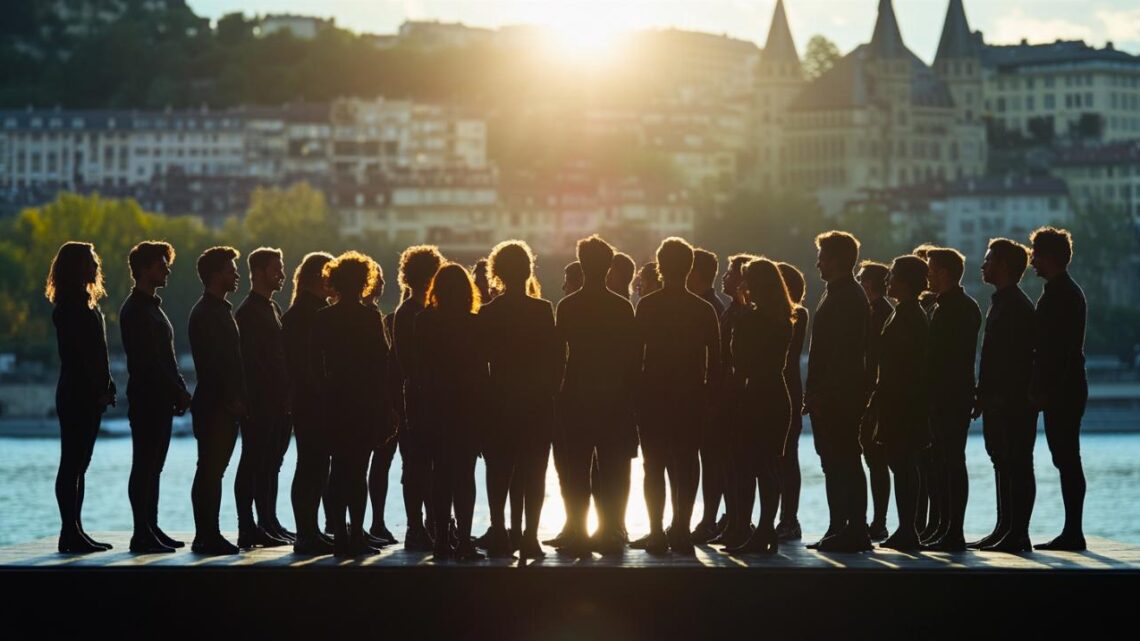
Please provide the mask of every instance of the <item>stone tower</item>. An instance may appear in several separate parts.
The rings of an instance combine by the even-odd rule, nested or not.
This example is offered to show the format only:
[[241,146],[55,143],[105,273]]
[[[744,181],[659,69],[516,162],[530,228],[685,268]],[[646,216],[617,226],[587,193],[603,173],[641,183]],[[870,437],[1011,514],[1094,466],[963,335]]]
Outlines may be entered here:
[[907,175],[901,157],[905,157],[906,133],[912,125],[912,67],[915,63],[914,57],[904,44],[891,0],[880,0],[877,18],[871,41],[862,53],[866,56],[867,87],[869,92],[869,101],[873,106],[871,128],[877,135],[872,137],[869,152],[871,158],[868,187],[892,187],[907,182]]
[[981,49],[979,40],[970,30],[962,0],[950,0],[941,37],[933,66],[935,73],[949,86],[956,106],[958,123],[968,123],[980,119],[983,91]]
[[777,0],[766,43],[757,65],[753,110],[753,123],[756,185],[763,190],[783,189],[788,183],[784,160],[787,152],[783,134],[787,107],[803,87],[804,81],[802,66],[788,23],[783,0]]

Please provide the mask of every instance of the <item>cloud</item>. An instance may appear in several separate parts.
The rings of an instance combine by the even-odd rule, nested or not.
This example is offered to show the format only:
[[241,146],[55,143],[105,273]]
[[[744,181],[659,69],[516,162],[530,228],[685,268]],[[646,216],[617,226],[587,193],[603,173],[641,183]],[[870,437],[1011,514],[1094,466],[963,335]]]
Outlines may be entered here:
[[1140,41],[1140,9],[1100,9],[1095,12],[1096,18],[1102,23],[1105,35],[1107,39],[1118,43],[1123,42],[1135,43]]
[[993,44],[1015,43],[1025,39],[1032,43],[1043,43],[1052,42],[1058,39],[1082,39],[1088,41],[1100,39],[1099,35],[1089,26],[1061,18],[1046,18],[1027,15],[1022,9],[1016,8],[995,20],[994,26],[986,34],[986,41]]

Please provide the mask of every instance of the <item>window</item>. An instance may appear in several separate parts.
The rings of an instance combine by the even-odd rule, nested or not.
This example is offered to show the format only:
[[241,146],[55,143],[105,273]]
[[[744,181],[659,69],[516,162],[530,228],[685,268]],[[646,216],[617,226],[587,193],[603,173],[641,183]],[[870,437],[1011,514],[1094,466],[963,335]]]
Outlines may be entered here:
[[1052,94],[1046,94],[1044,97],[1044,109],[1051,110],[1055,108],[1055,96]]

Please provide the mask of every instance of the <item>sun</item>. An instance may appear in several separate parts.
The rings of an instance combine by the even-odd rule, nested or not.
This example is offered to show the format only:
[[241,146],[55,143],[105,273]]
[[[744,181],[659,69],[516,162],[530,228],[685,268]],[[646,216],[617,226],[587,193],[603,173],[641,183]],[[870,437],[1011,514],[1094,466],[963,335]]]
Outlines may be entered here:
[[622,35],[632,29],[627,7],[620,2],[551,2],[537,3],[531,7],[536,10],[531,16],[532,20],[549,34],[549,51],[557,57],[577,62],[604,63],[613,57]]

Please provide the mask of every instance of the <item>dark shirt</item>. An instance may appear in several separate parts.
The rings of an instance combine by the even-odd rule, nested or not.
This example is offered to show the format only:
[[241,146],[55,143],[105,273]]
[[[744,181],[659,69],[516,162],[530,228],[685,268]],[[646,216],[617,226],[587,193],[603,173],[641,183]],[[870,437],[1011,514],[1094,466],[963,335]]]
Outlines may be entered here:
[[186,391],[186,384],[178,369],[173,340],[173,328],[167,316],[161,307],[161,299],[134,288],[120,309],[120,325],[122,341],[127,359],[128,376],[127,397],[130,404],[142,404],[165,408],[173,408],[182,392]]
[[917,300],[903,300],[894,310],[882,330],[879,346],[878,375],[872,402],[877,416],[877,424],[874,436],[876,442],[895,450],[911,450],[925,447],[931,441],[928,417],[927,388],[924,382],[929,343],[927,318]]
[[307,417],[313,416],[321,412],[320,385],[312,343],[312,334],[317,312],[327,305],[324,300],[308,292],[300,292],[290,307],[281,318],[282,342],[287,366],[291,397],[291,411],[295,414]]
[[109,373],[109,367],[104,318],[98,307],[89,306],[86,297],[69,297],[59,296],[51,316],[55,327],[60,361],[60,371],[57,389],[57,403],[66,403],[69,409],[102,410],[99,399],[115,393],[115,384]]
[[373,434],[385,419],[386,403],[385,384],[388,351],[381,313],[357,302],[345,301],[317,310],[313,331],[313,346],[318,364],[322,393],[330,419],[328,426],[331,431],[341,434]]
[[731,343],[734,329],[746,307],[734,298],[720,316],[720,345],[721,365],[723,373],[723,381],[727,381],[735,375],[735,367],[732,354]]
[[513,292],[499,296],[481,308],[477,317],[481,326],[481,338],[486,345],[490,371],[491,396],[506,405],[519,404],[531,404],[539,400],[552,401],[560,383],[563,355],[557,340],[553,307],[549,301]]
[[1086,316],[1086,301],[1083,291],[1067,272],[1063,272],[1044,285],[1043,292],[1038,300],[1035,313],[1037,334],[1034,368],[1034,394],[1046,410],[1056,403],[1079,399],[1087,393],[1084,347]]
[[561,397],[568,403],[592,403],[605,407],[630,402],[636,382],[641,362],[633,307],[628,300],[604,288],[589,287],[581,289],[562,299],[557,306],[556,330],[560,348],[566,359],[564,374],[561,384]]
[[870,317],[867,329],[868,333],[867,342],[866,367],[867,375],[867,390],[868,394],[872,393],[878,374],[878,353],[882,330],[895,308],[884,296],[870,302]]
[[784,372],[784,376],[792,406],[792,422],[798,425],[802,418],[800,410],[802,406],[803,394],[803,384],[801,368],[801,360],[809,319],[809,311],[801,305],[797,305],[795,309],[795,319]]
[[967,414],[972,410],[976,389],[975,370],[978,336],[981,325],[981,314],[979,306],[959,285],[939,294],[930,316],[929,328],[928,379],[930,388],[928,393],[932,412],[940,414]]
[[642,376],[643,390],[690,390],[708,385],[718,385],[721,379],[720,349],[721,343],[719,323],[713,307],[707,302],[683,288],[663,288],[640,299],[635,317],[637,329],[644,352]]
[[242,358],[251,417],[262,419],[273,419],[289,413],[289,385],[288,370],[282,336],[282,322],[280,309],[276,302],[251,290],[234,314],[240,333]]
[[804,393],[822,407],[813,407],[814,411],[829,410],[857,414],[862,412],[867,399],[864,383],[866,374],[865,363],[867,328],[870,316],[869,305],[864,291],[851,275],[846,275],[828,283],[816,310],[809,348],[808,371]]
[[415,380],[420,398],[424,400],[422,412],[429,433],[438,436],[453,437],[456,443],[470,445],[478,444],[484,425],[482,411],[489,383],[486,346],[480,340],[480,327],[476,315],[462,310],[445,310],[430,307],[416,316],[414,330],[414,343],[416,350],[416,371]]
[[231,312],[232,307],[229,302],[205,291],[191,310],[189,321],[189,337],[197,378],[197,385],[193,396],[191,410],[196,413],[224,410],[232,411],[239,402],[248,411],[239,329]]
[[1031,411],[1030,396],[1036,335],[1034,306],[1018,285],[1012,285],[997,291],[991,296],[991,304],[986,316],[979,371],[977,397],[979,407],[986,411],[1025,412]]
[[700,294],[700,298],[712,305],[718,319],[722,317],[726,308],[720,297],[716,292],[714,288],[710,288]]
[[422,302],[414,298],[408,298],[402,301],[393,315],[392,330],[392,350],[402,382],[402,398],[400,402],[403,407],[403,415],[406,427],[413,429],[421,418],[419,414],[418,389],[414,383],[416,374],[416,350],[414,340],[416,316],[425,309]]

